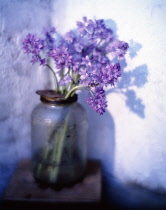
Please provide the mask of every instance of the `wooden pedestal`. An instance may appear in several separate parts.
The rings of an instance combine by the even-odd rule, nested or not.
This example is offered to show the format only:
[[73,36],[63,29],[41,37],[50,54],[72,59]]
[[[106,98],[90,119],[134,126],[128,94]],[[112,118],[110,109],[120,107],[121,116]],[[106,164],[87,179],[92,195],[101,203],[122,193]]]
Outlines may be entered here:
[[54,190],[50,188],[46,188],[44,189],[39,187],[39,186],[34,179],[30,167],[30,160],[21,161],[8,185],[4,194],[3,203],[4,209],[7,205],[7,209],[14,209],[14,206],[18,206],[15,208],[19,209],[19,205],[21,209],[32,209],[32,207],[36,206],[35,209],[38,209],[39,205],[43,207],[46,204],[55,209],[55,207],[61,204],[60,207],[67,206],[67,204],[76,203],[82,204],[89,203],[99,203],[101,198],[101,172],[100,163],[97,161],[91,161],[93,160],[88,161],[86,174],[82,181],[77,183],[72,186],[63,188],[59,190]]

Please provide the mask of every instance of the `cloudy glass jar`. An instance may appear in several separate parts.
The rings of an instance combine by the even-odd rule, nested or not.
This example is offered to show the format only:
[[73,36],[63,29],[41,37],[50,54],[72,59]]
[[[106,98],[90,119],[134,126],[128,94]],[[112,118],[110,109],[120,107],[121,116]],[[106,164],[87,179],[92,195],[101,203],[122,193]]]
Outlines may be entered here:
[[64,100],[62,95],[60,95],[53,91],[36,91],[41,97],[41,103],[35,107],[32,113],[31,122],[31,130],[32,152],[32,166],[33,172],[35,179],[41,183],[50,185],[55,186],[62,186],[70,184],[75,182],[82,178],[85,172],[86,164],[86,151],[87,129],[87,118],[86,113],[84,109],[77,101],[77,95],[75,95],[66,100]]

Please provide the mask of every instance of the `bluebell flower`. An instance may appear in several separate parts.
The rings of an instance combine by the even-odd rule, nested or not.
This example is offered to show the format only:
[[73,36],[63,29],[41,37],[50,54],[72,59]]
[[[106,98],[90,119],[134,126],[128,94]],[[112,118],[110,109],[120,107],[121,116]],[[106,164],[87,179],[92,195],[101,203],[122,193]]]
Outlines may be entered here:
[[[82,88],[87,88],[92,95],[87,98],[88,105],[98,113],[103,114],[107,105],[107,103],[104,88],[108,86],[115,86],[116,83],[121,75],[121,68],[118,60],[124,57],[129,47],[128,43],[114,38],[112,29],[107,27],[103,19],[95,20],[87,19],[87,17],[83,17],[83,21],[76,21],[77,29],[72,31],[67,32],[64,36],[56,38],[56,29],[53,27],[44,29],[44,37],[40,38],[32,34],[28,34],[23,41],[23,47],[24,53],[32,55],[31,60],[32,63],[38,63],[43,66],[46,66],[54,73],[57,91],[62,90],[64,94],[64,88],[65,86],[66,97],[69,97],[72,92]],[[48,63],[48,57],[54,61],[55,69]],[[59,76],[57,80],[56,73]]]

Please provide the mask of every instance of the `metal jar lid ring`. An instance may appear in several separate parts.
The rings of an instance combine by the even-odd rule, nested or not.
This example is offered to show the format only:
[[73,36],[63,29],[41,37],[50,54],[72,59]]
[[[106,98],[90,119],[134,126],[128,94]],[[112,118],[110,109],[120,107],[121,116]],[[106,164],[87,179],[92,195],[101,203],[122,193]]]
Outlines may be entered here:
[[73,96],[66,99],[65,100],[65,95],[59,93],[53,90],[39,90],[35,92],[39,95],[40,95],[40,100],[45,103],[57,105],[65,105],[76,102],[78,98],[76,94],[73,95]]

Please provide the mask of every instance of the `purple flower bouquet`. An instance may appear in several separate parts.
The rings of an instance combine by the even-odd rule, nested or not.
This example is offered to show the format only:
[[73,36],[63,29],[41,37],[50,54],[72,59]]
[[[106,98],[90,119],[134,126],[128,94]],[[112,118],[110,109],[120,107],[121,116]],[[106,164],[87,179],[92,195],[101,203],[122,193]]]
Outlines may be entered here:
[[[32,64],[37,63],[48,68],[53,74],[55,82],[55,91],[63,94],[65,99],[69,98],[76,90],[84,89],[88,91],[89,95],[86,100],[89,106],[101,115],[105,112],[107,105],[106,97],[104,88],[109,85],[114,86],[121,74],[121,68],[118,60],[123,58],[129,46],[126,42],[120,41],[113,36],[113,31],[107,27],[102,19],[94,21],[83,16],[83,22],[77,21],[77,29],[67,32],[62,38],[58,35],[55,28],[53,27],[49,29],[44,29],[42,36],[44,37],[41,38],[29,33],[23,41],[23,49],[26,54],[32,54],[31,60]],[[54,62],[54,68],[49,63],[51,58]]]

